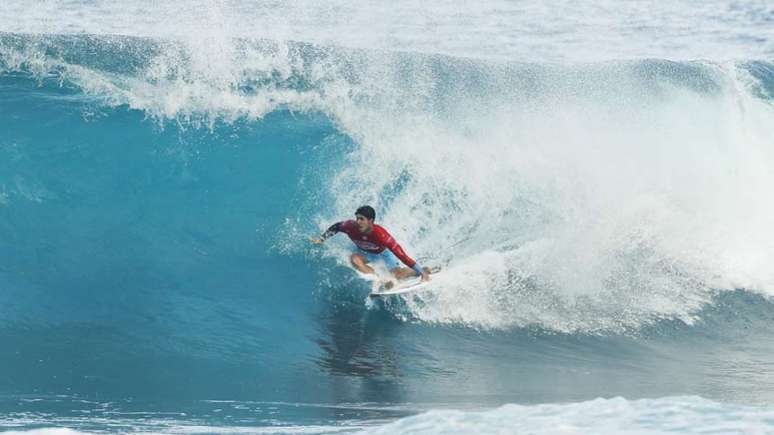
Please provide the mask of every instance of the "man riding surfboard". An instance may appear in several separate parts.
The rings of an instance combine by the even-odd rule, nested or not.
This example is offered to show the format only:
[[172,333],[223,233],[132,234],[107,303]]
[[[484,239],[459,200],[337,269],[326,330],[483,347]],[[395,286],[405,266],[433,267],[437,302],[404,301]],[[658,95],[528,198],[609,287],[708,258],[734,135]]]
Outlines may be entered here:
[[[329,227],[319,238],[311,238],[312,243],[321,244],[327,239],[340,232],[346,233],[357,247],[350,257],[351,264],[357,270],[366,274],[377,274],[368,263],[381,260],[392,274],[398,280],[414,276],[421,276],[422,280],[426,281],[430,279],[430,268],[423,268],[405,253],[402,248],[390,234],[382,227],[374,223],[375,217],[375,211],[371,206],[365,205],[357,209],[355,213],[356,219],[338,222]],[[389,282],[385,284],[386,289],[392,287],[393,283]],[[409,267],[400,267],[401,262]]]

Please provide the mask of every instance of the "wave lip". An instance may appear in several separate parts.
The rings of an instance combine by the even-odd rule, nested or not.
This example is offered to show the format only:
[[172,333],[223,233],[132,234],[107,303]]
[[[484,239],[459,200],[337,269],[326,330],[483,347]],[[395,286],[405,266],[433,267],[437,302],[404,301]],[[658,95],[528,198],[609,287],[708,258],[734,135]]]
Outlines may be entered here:
[[526,406],[509,404],[493,410],[481,412],[438,410],[411,417],[405,418],[373,430],[365,430],[364,434],[390,434],[397,433],[430,435],[435,434],[505,433],[578,434],[649,434],[672,433],[769,433],[774,430],[774,410],[717,403],[694,395],[653,399],[627,400],[623,398],[599,399],[579,403]]

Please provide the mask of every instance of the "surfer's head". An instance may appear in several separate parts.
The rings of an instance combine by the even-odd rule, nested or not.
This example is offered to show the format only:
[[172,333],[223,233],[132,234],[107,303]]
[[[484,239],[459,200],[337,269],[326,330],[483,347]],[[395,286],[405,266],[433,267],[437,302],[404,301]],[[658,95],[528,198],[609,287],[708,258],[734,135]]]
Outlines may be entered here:
[[356,221],[359,230],[365,233],[370,231],[373,225],[375,217],[375,210],[371,206],[365,205],[358,208],[355,213]]

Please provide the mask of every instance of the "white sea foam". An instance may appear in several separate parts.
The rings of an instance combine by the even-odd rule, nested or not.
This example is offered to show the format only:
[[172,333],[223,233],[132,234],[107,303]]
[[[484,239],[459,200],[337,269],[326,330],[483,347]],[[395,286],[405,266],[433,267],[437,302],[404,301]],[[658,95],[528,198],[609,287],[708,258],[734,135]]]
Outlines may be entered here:
[[696,397],[657,398],[628,401],[622,398],[600,399],[579,403],[538,405],[532,406],[508,405],[489,411],[473,412],[438,410],[403,419],[373,430],[365,430],[363,434],[472,434],[506,434],[517,433],[540,434],[647,434],[686,433],[761,434],[774,432],[774,410],[723,404]]
[[0,10],[0,31],[25,33],[112,34],[160,38],[198,39],[215,43],[225,37],[302,41],[372,49],[397,49],[471,57],[534,61],[594,61],[630,58],[711,59],[770,58],[774,52],[774,6],[764,0],[744,2],[721,0],[698,2],[655,3],[648,1],[627,2],[625,6],[610,0],[580,3],[566,0],[552,2],[548,5],[541,2],[513,2],[498,0],[483,2],[459,2],[440,0],[419,3],[405,0],[391,2],[340,0],[321,2],[311,0],[266,2],[257,0],[180,0],[173,2],[138,0],[117,3],[106,0],[44,0],[40,1],[6,0]]
[[423,92],[433,88],[415,84],[414,99],[404,93],[402,111],[383,109],[388,115],[370,118],[353,110],[338,118],[343,126],[361,145],[330,186],[338,202],[333,216],[347,216],[361,203],[370,202],[381,212],[380,219],[413,254],[447,266],[434,291],[408,300],[416,317],[431,322],[456,322],[496,328],[536,325],[555,330],[592,332],[635,329],[662,318],[678,318],[690,324],[717,289],[745,288],[774,295],[774,276],[769,265],[774,257],[774,230],[766,223],[774,220],[774,207],[764,199],[774,186],[772,146],[774,111],[768,101],[753,98],[735,65],[696,65],[696,80],[709,79],[710,91],[670,84],[668,76],[656,81],[642,80],[636,70],[614,65],[611,70],[543,70],[537,79],[538,96],[531,98],[507,86],[513,76],[492,74],[482,95],[459,95],[451,107],[423,102]]
[[[721,403],[694,396],[680,396],[651,399],[628,400],[623,398],[597,399],[583,402],[528,405],[508,404],[495,409],[470,411],[443,409],[437,409],[384,424],[379,421],[362,421],[355,425],[350,422],[340,425],[214,426],[203,425],[181,421],[133,421],[129,419],[106,421],[91,421],[86,417],[70,424],[97,427],[107,423],[100,431],[121,428],[134,433],[151,434],[253,433],[312,434],[342,433],[379,434],[503,434],[518,433],[563,434],[646,434],[689,433],[761,434],[774,432],[774,409]],[[6,432],[15,435],[86,435],[92,433],[63,427],[50,427]],[[46,425],[46,418],[31,420],[37,425]]]

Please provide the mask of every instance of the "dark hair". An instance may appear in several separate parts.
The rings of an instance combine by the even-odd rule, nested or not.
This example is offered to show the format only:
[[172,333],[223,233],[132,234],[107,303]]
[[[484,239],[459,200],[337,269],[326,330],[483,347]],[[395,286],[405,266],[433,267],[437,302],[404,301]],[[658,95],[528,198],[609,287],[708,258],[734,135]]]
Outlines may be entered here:
[[355,215],[361,215],[369,219],[374,220],[375,218],[375,211],[371,206],[365,205],[360,207],[356,210]]

